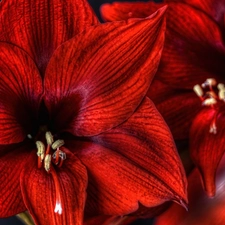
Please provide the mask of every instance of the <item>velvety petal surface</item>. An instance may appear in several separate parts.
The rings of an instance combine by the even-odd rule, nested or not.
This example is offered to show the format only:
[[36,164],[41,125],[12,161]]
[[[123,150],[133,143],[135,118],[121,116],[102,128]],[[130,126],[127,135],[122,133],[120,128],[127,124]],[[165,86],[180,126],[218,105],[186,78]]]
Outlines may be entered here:
[[[204,186],[205,190],[209,196],[214,196],[215,192],[215,176],[218,165],[224,153],[225,149],[225,140],[224,135],[225,131],[224,127],[225,117],[224,113],[220,112],[212,108],[205,108],[199,113],[193,122],[190,133],[190,146],[191,156],[194,162],[199,169],[202,176]],[[210,133],[210,128],[212,125],[214,120],[216,121],[215,126],[216,124],[217,129],[216,133]]]
[[[169,97],[165,96],[160,103],[156,104],[157,108],[167,123],[172,133],[175,140],[185,139],[189,138],[189,131],[193,120],[199,111],[201,107],[201,103],[194,93],[188,92],[182,92],[178,90],[177,91],[174,95]],[[150,93],[149,96],[151,97]]]
[[114,2],[110,4],[108,3],[102,5],[100,9],[101,14],[102,18],[106,21],[116,21],[125,20],[129,18],[142,18],[147,17],[156,11],[160,8],[166,4],[162,4],[164,3],[159,4],[150,1],[148,2]]
[[153,104],[149,99],[145,99],[143,103],[134,114],[123,124],[105,133],[92,138],[93,143],[89,143],[89,145],[80,146],[78,153],[81,160],[86,166],[88,170],[89,183],[88,188],[88,196],[86,206],[87,213],[92,214],[100,213],[112,215],[122,215],[132,213],[138,209],[139,203],[147,207],[154,207],[171,200],[185,205],[187,201],[186,196],[186,180],[182,165],[173,142],[172,137],[165,123]]
[[160,10],[147,19],[131,19],[127,21],[102,24],[91,28],[88,31],[81,34],[64,44],[56,51],[46,71],[45,84],[45,103],[56,125],[58,130],[66,130],[77,136],[89,136],[98,134],[118,125],[131,116],[146,94],[157,68],[161,55],[164,40],[165,24],[164,16],[165,8],[161,8]]
[[188,181],[189,185],[188,186],[188,190],[189,208],[188,212],[183,209],[175,204],[165,213],[158,217],[154,225],[198,225],[221,225],[225,223],[225,215],[224,211],[225,197],[225,186],[224,180],[225,176],[224,172],[225,166],[224,168],[225,163],[224,158],[220,164],[217,174],[216,179],[217,188],[217,192],[214,198],[208,198],[203,191],[201,185],[201,181],[197,169],[189,176]]
[[51,56],[55,49],[61,44],[90,26],[98,23],[97,19],[86,0],[50,0],[46,1],[38,0],[21,0],[19,1],[11,0],[1,1],[0,8],[0,41],[6,41],[14,44],[24,49],[32,58],[36,63],[43,77],[44,71]]
[[218,22],[222,25],[224,26],[224,21],[225,5],[225,1],[223,0],[165,0],[166,3],[177,2],[184,2],[192,6],[201,10],[209,15]]
[[[74,155],[69,152],[65,152],[67,157],[62,167],[60,168],[55,168],[54,177],[51,172],[49,175],[44,169],[37,169],[37,157],[35,153],[31,155],[26,166],[21,173],[20,180],[23,197],[25,204],[37,225],[44,225],[49,224],[60,225],[64,224],[83,225],[83,211],[86,198],[86,194],[87,176],[85,167],[81,163]],[[56,183],[60,184],[57,193],[61,195],[62,207],[62,214],[55,213],[54,211],[56,203]]]
[[1,188],[0,197],[0,217],[6,217],[13,216],[21,212],[27,210],[23,202],[20,185],[20,179],[19,179],[21,171],[24,167],[26,165],[29,154],[29,146],[17,145],[0,146],[0,190]]
[[204,13],[185,4],[170,3],[167,12],[167,29],[165,45],[161,61],[157,75],[158,79],[160,77],[162,81],[174,87],[185,88],[191,88],[196,84],[203,82],[210,77],[220,80],[224,73],[224,68],[223,63],[225,59],[223,39],[222,38],[219,26],[209,17]]
[[34,63],[27,53],[20,49],[10,44],[0,42],[0,144],[6,144],[15,143],[23,141],[26,136],[32,129],[36,119],[38,110],[42,95],[42,83],[41,78],[37,69]]

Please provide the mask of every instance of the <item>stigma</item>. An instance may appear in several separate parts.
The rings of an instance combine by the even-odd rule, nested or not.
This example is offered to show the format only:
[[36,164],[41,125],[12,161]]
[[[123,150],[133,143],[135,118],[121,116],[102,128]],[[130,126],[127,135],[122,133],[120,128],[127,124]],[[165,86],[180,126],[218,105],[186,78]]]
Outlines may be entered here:
[[45,138],[46,144],[43,143],[45,142],[40,141],[36,141],[37,152],[38,160],[38,167],[39,169],[44,168],[46,172],[52,175],[53,181],[55,186],[56,198],[56,202],[54,212],[60,215],[62,214],[62,200],[61,195],[62,191],[61,190],[61,186],[57,175],[54,167],[61,167],[63,163],[66,158],[66,154],[63,150],[64,140],[59,139],[55,141],[54,140],[53,135],[49,131],[45,133]]
[[[205,82],[201,84],[202,85],[196,84],[193,88],[193,90],[200,99],[202,103],[203,106],[210,107],[216,109],[221,102],[224,103],[225,101],[225,85],[221,83],[217,84],[216,80],[212,78],[208,78]],[[209,133],[216,134],[217,132],[216,120],[218,115],[217,111],[214,115],[214,116],[210,125],[209,132]]]

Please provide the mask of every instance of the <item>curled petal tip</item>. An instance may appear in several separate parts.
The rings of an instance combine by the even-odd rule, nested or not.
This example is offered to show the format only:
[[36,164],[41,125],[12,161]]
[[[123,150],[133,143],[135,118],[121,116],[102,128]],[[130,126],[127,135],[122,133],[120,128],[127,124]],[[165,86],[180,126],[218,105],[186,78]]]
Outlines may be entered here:
[[188,203],[181,199],[179,203],[180,205],[186,209],[187,212],[188,210]]
[[177,199],[173,201],[177,203],[180,205],[184,208],[185,208],[186,211],[188,211],[188,201],[183,199],[179,199],[178,201]]

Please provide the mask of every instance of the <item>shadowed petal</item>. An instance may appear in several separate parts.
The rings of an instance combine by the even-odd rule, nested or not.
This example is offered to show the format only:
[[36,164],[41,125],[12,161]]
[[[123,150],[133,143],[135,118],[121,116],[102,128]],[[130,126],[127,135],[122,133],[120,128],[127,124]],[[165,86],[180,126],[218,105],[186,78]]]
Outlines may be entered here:
[[116,21],[125,20],[129,18],[142,18],[147,17],[156,11],[160,8],[166,4],[163,4],[155,3],[150,1],[148,2],[114,2],[111,4],[107,3],[102,5],[100,9],[101,14],[102,18],[106,21]]
[[12,216],[26,210],[26,208],[23,202],[20,185],[20,179],[19,179],[21,171],[26,163],[30,153],[28,146],[22,146],[17,144],[17,145],[0,146],[0,203],[0,217],[7,217]]
[[[44,225],[49,224],[60,225],[64,224],[83,225],[83,212],[86,195],[87,176],[85,168],[75,156],[68,152],[66,152],[67,158],[61,168],[52,169],[53,172],[49,174],[43,169],[37,169],[37,156],[33,154],[30,157],[26,166],[23,170],[20,177],[21,186],[23,197],[25,204],[37,225]],[[57,181],[58,183],[58,189],[57,193],[61,195],[62,209],[62,214],[55,213],[54,211],[56,204],[56,193]]]
[[218,25],[205,14],[185,4],[173,4],[171,3],[168,8],[167,15],[167,27],[166,40],[161,62],[159,67],[159,71],[157,74],[158,80],[160,76],[162,81],[174,87],[185,88],[191,88],[196,84],[209,77],[213,77],[218,80],[220,80],[218,77],[223,75],[225,71],[224,68],[225,52],[220,30]]
[[89,29],[87,32],[77,36],[60,47],[56,52],[51,60],[46,72],[45,83],[46,96],[45,101],[49,111],[59,129],[68,131],[75,135],[82,136],[86,136],[95,135],[116,126],[131,116],[142,100],[146,93],[157,68],[160,58],[164,40],[165,24],[163,17],[165,8],[163,8],[147,19],[143,20],[139,19],[132,19],[127,21],[102,24]]
[[42,94],[42,83],[41,78],[37,69],[34,63],[31,59],[27,54],[27,53],[16,47],[12,45],[2,42],[0,42],[0,144],[6,144],[15,143],[23,141],[26,136],[32,129],[37,115],[37,111],[41,100]]
[[22,0],[18,1],[10,0],[5,1],[1,1],[0,8],[1,13],[0,16],[0,41],[6,41],[14,44],[24,49],[32,58],[36,63],[41,72],[42,76],[44,75],[44,71],[51,56],[54,51],[59,45],[68,40],[88,27],[98,23],[97,19],[89,5],[85,0],[50,0],[46,1],[40,0]]
[[88,213],[99,213],[115,215],[122,215],[131,213],[137,210],[140,204],[149,207],[154,207],[171,200],[186,205],[186,180],[182,165],[173,142],[172,137],[166,125],[150,100],[146,99],[135,113],[128,121],[117,127],[105,133],[92,138],[95,144],[90,144],[78,152],[79,156],[88,169],[89,175],[88,197],[86,208]]
[[202,189],[201,182],[197,169],[193,171],[193,173],[189,176],[188,181],[189,185],[188,186],[188,190],[189,208],[188,212],[183,209],[175,204],[167,211],[158,218],[154,224],[155,225],[199,225],[220,225],[224,224],[225,218],[224,210],[225,198],[225,185],[224,181],[225,173],[224,175],[225,167],[224,156],[219,166],[216,177],[217,190],[216,194],[214,198],[208,198]]
[[215,20],[219,23],[224,26],[224,21],[225,5],[225,1],[223,0],[185,0],[165,0],[166,3],[177,2],[184,2],[197,8],[201,10],[209,15]]
[[[190,133],[190,146],[191,156],[194,162],[199,169],[202,176],[204,187],[206,191],[209,196],[214,196],[215,192],[215,176],[218,165],[224,153],[225,149],[225,143],[224,132],[225,134],[224,126],[225,118],[224,114],[220,113],[217,114],[217,111],[211,108],[206,108],[201,111],[197,116],[193,122]],[[210,133],[210,127],[212,127],[214,119],[216,121],[215,124],[217,128],[217,133]]]

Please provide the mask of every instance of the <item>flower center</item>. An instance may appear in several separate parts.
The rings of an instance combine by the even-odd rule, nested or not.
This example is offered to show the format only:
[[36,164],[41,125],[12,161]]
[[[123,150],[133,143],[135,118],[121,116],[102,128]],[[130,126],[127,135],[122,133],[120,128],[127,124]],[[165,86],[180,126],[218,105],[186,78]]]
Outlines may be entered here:
[[[201,86],[198,84],[193,87],[193,89],[196,94],[200,99],[202,101],[202,105],[216,109],[217,106],[218,108],[218,104],[223,103],[224,105],[225,99],[225,88],[224,84],[220,83],[218,85],[215,79],[211,78],[208,78],[205,82],[201,84]],[[210,125],[209,133],[215,134],[217,133],[217,129],[216,122],[218,115],[218,110],[214,115],[214,116]],[[215,88],[217,84],[217,92],[216,90],[215,92]]]
[[64,141],[60,139],[54,141],[53,135],[49,131],[45,133],[46,145],[41,141],[36,141],[37,152],[38,160],[38,168],[42,168],[43,167],[47,172],[51,174],[54,181],[56,193],[56,203],[54,211],[55,213],[62,214],[62,210],[61,191],[60,184],[55,170],[53,165],[60,167],[62,166],[63,162],[66,158],[66,154],[63,150]]

